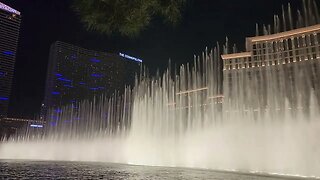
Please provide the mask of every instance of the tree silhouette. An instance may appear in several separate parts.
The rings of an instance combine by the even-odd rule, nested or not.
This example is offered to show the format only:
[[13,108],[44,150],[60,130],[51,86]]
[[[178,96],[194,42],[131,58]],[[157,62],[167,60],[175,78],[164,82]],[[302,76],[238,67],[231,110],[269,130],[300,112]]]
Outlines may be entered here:
[[73,5],[74,10],[79,14],[81,20],[87,28],[89,30],[93,30],[105,34],[119,33],[124,36],[133,37],[139,35],[143,29],[150,25],[152,19],[157,16],[162,18],[165,22],[174,25],[178,23],[181,18],[181,11],[184,6],[186,0],[74,0]]

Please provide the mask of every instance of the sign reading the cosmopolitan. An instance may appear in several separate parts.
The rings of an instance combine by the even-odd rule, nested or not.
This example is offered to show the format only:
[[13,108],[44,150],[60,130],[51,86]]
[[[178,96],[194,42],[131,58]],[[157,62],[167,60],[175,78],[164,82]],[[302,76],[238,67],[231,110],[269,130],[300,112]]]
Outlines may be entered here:
[[143,61],[141,59],[134,57],[128,55],[123,53],[119,53],[119,56],[123,57],[127,59],[128,59],[142,63]]
[[20,12],[4,4],[0,2],[0,9],[1,9],[5,11],[13,13],[18,15],[22,14]]

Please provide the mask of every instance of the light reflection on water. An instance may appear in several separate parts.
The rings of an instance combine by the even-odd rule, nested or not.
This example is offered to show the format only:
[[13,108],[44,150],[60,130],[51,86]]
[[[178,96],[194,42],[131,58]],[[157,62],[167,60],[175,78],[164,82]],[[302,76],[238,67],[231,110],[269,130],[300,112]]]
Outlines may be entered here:
[[245,174],[230,173],[224,172],[219,172],[206,170],[179,168],[156,167],[142,166],[136,166],[120,164],[80,162],[62,162],[44,161],[40,162],[30,161],[0,161],[0,179],[73,179],[111,179],[134,180],[145,179],[152,180],[187,179],[201,179],[224,180],[255,180],[259,179],[268,180],[272,180],[283,179],[279,177],[260,176]]

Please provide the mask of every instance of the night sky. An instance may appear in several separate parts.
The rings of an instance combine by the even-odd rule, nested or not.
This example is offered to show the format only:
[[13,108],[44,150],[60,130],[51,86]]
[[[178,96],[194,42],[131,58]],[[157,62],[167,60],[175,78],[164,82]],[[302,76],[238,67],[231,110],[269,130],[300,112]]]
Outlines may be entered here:
[[290,2],[294,10],[301,4],[301,0],[205,0],[189,0],[187,7],[183,13],[183,18],[180,24],[175,27],[164,25],[160,20],[155,19],[150,27],[144,30],[140,36],[133,39],[125,38],[115,35],[109,37],[93,32],[87,32],[80,22],[78,16],[74,13],[70,7],[71,0],[0,0],[2,2],[22,12],[22,21],[20,39],[17,56],[13,89],[11,99],[9,116],[16,117],[32,118],[39,112],[39,108],[44,95],[44,91],[48,58],[50,45],[54,42],[58,40],[77,45],[89,49],[115,53],[122,52],[143,59],[146,65],[153,71],[157,69],[163,70],[167,65],[169,57],[173,63],[179,64],[193,61],[193,54],[199,54],[207,47],[211,48],[215,45],[217,41],[223,43],[226,36],[228,36],[230,43],[236,43],[240,50],[244,50],[245,37],[255,35],[255,23],[264,24],[268,24],[272,22],[273,14],[280,14],[281,10],[281,5]]

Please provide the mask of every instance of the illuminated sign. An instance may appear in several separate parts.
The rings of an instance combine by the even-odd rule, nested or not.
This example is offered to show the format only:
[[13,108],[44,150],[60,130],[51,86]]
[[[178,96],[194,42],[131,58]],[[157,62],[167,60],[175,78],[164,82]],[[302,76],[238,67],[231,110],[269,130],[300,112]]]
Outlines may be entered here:
[[37,128],[43,128],[43,125],[31,124],[30,127]]
[[128,59],[142,63],[143,61],[141,59],[133,57],[123,53],[119,53],[119,56],[123,57],[127,59]]
[[4,10],[8,12],[10,12],[18,15],[22,14],[20,12],[4,4],[0,2],[0,9]]

